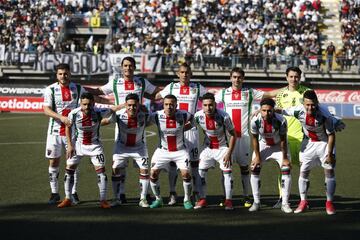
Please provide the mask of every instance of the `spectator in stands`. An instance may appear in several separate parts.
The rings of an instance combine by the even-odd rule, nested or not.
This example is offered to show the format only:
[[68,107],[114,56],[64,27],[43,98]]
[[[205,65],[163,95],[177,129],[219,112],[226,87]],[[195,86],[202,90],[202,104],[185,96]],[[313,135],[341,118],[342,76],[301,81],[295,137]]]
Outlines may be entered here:
[[333,46],[333,42],[330,42],[330,43],[327,47],[325,51],[326,52],[326,56],[327,66],[328,71],[331,71],[332,69],[333,58],[336,51],[336,49],[334,45]]

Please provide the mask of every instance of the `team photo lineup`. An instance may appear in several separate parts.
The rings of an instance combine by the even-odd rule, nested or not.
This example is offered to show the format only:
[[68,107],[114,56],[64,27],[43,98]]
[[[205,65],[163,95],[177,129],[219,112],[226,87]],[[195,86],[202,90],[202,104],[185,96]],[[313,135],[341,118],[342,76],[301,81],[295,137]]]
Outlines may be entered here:
[[[84,87],[71,81],[70,66],[66,64],[57,64],[56,69],[56,82],[47,87],[44,94],[44,114],[49,117],[49,123],[45,151],[45,156],[49,161],[49,181],[51,193],[48,203],[59,208],[73,207],[81,203],[78,193],[79,174],[78,167],[83,157],[89,157],[97,175],[100,207],[106,209],[120,206],[127,202],[125,186],[129,161],[134,161],[138,168],[139,193],[138,206],[144,208],[158,208],[180,204],[187,210],[208,208],[207,191],[215,182],[207,178],[209,168],[221,172],[220,183],[223,189],[223,197],[218,205],[226,210],[234,210],[233,199],[233,182],[238,180],[232,173],[234,168],[239,168],[242,191],[241,205],[251,212],[261,211],[260,177],[262,169],[266,162],[276,161],[279,171],[272,174],[278,175],[279,190],[275,194],[280,197],[273,207],[287,214],[304,212],[309,208],[308,193],[310,182],[310,170],[317,166],[324,169],[326,200],[323,205],[327,215],[335,215],[334,197],[336,184],[335,175],[335,133],[344,129],[345,124],[320,103],[315,91],[300,84],[302,72],[299,67],[288,67],[285,73],[288,86],[270,91],[264,91],[243,87],[246,72],[238,67],[233,67],[229,73],[230,87],[217,90],[208,90],[199,83],[191,81],[192,74],[191,67],[185,63],[181,64],[176,71],[178,81],[172,82],[161,89],[153,85],[145,78],[134,75],[135,67],[135,59],[129,56],[122,59],[120,66],[121,74],[111,76],[107,84],[97,88]],[[102,126],[113,124],[115,131],[111,170],[105,170],[105,164],[111,157],[104,154],[104,147],[100,137]],[[149,156],[146,138],[146,126],[155,125],[158,144],[153,154]],[[297,182],[300,199],[297,205],[292,207],[289,202],[292,181]],[[59,173],[64,164],[60,161],[63,151],[66,156],[64,184],[64,199],[59,191]],[[168,180],[169,193],[160,192],[160,174],[163,169]],[[176,191],[177,179],[181,173],[184,198],[180,199]],[[144,96],[157,104],[158,109],[148,109],[143,104]],[[291,179],[292,168],[300,167],[299,179]],[[258,110],[252,111],[254,100],[261,104]],[[111,191],[107,189],[108,177],[111,173]],[[95,103],[108,104],[107,108],[97,107]],[[163,201],[164,194],[169,194],[168,202]],[[223,104],[221,110],[217,104]]]

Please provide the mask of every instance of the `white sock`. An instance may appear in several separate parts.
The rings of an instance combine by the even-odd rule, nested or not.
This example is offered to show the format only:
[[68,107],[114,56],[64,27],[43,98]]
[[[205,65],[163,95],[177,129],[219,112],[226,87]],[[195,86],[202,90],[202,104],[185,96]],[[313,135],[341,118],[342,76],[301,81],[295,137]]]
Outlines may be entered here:
[[112,183],[113,195],[115,199],[119,199],[120,197],[120,179],[121,181],[120,175],[114,175],[116,176],[112,176]]
[[150,185],[154,195],[155,195],[156,199],[161,199],[160,192],[160,184],[158,178],[155,182],[151,181],[150,180]]
[[79,167],[77,167],[76,171],[75,169],[74,178],[74,184],[72,190],[72,194],[76,193],[77,192],[78,182],[79,184],[80,172]]
[[289,199],[291,188],[291,175],[282,175],[281,181],[282,181],[281,185],[282,199],[282,204],[287,204],[289,203]]
[[48,169],[49,173],[49,179],[51,191],[51,193],[58,193],[59,191],[58,184],[59,168],[60,167],[50,167],[50,165]]
[[140,195],[140,199],[146,199],[146,196],[148,192],[149,184],[150,180],[149,182],[149,176],[147,175],[140,175],[140,179],[139,180],[141,192]]
[[170,165],[169,170],[168,176],[169,182],[169,190],[172,194],[172,192],[176,192],[176,184],[178,175],[177,170],[177,166]]
[[100,201],[106,200],[107,184],[107,177],[105,173],[99,173],[97,174],[98,178],[98,183],[99,191]]
[[65,196],[67,199],[71,199],[71,189],[73,188],[74,182],[74,172],[75,171],[66,169],[65,177],[64,182],[64,186]]
[[327,201],[333,201],[334,194],[335,192],[336,184],[335,177],[331,178],[326,177],[325,179],[326,191]]
[[199,171],[199,175],[201,179],[201,187],[199,193],[201,198],[206,198],[207,192],[207,170],[204,170],[200,169]]
[[260,180],[260,176],[258,175],[251,174],[250,179],[251,185],[254,201],[255,203],[259,204],[260,202],[260,184],[261,186]]
[[300,176],[298,180],[298,182],[299,192],[301,200],[306,200],[307,198],[307,192],[309,184],[309,180],[304,178]]
[[191,192],[192,186],[191,180],[189,181],[183,181],[184,195],[184,202],[189,201],[190,199]]
[[241,174],[241,180],[243,188],[243,193],[244,197],[248,197],[249,196],[250,188],[250,174],[245,174],[247,175]]
[[225,197],[226,199],[230,199],[230,200],[232,199],[233,189],[232,173],[230,172],[223,172],[224,180],[225,193]]

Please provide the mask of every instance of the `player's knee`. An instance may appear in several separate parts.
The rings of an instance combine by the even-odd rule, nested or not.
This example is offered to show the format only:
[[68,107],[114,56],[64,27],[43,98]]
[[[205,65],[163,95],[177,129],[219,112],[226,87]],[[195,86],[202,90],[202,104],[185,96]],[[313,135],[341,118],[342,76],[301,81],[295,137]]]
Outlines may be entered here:
[[53,159],[49,159],[49,167],[51,167],[55,168],[59,167],[60,161],[60,159],[59,158],[55,158]]
[[182,177],[184,182],[191,182],[191,176],[189,172],[185,172],[187,173],[182,173]]
[[105,173],[105,167],[96,167],[95,170],[97,174],[104,173]]
[[198,168],[199,166],[199,161],[191,161],[190,164],[191,168]]
[[304,179],[308,179],[309,177],[309,175],[310,171],[300,171],[300,172],[299,176]]
[[241,175],[249,175],[250,172],[249,169],[248,165],[244,166],[240,166]]
[[75,170],[70,168],[66,168],[65,170],[66,174],[73,175],[74,175],[75,171]]
[[158,180],[159,172],[156,170],[152,170],[150,174],[150,179],[152,182],[156,182]]
[[284,175],[290,175],[291,171],[291,169],[289,165],[282,165],[281,168],[281,174]]
[[149,179],[149,174],[147,169],[140,169],[139,174],[139,178],[141,179],[145,179],[145,180]]
[[254,175],[260,175],[261,169],[261,165],[254,165],[256,166],[252,166],[251,169],[251,174]]
[[327,178],[334,178],[335,176],[335,171],[332,169],[325,169],[324,171],[326,179]]

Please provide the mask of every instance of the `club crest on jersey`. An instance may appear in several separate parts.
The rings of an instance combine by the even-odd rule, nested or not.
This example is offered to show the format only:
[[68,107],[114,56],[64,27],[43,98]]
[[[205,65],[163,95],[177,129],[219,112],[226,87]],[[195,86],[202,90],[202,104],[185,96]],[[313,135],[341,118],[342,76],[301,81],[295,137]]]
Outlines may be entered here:
[[67,99],[70,97],[70,94],[67,92],[64,93],[64,98]]
[[195,88],[191,89],[192,94],[195,94],[197,90],[198,89]]
[[311,125],[315,124],[314,123],[314,119],[313,118],[309,118],[308,120],[308,124]]

